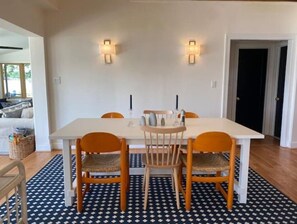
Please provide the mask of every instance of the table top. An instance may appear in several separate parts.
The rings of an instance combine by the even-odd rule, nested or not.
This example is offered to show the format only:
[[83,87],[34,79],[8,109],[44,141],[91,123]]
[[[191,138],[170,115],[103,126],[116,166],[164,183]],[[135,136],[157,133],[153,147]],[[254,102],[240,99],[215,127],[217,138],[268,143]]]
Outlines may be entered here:
[[[140,128],[139,123],[139,119],[136,118],[132,119],[127,118],[115,119],[87,118],[78,118],[50,135],[50,139],[62,139],[71,140],[79,138],[86,134],[90,132],[108,132],[112,133],[117,136],[126,138],[129,144],[129,140],[136,144],[143,142],[144,135]],[[264,135],[241,125],[225,118],[186,118],[186,127],[187,129],[184,134],[184,140],[190,137],[194,138],[198,135],[204,132],[209,131],[222,131],[227,133],[231,136],[237,139],[263,139]],[[166,127],[173,126],[174,120],[169,118],[166,122]],[[128,126],[129,122],[133,122],[134,126]]]

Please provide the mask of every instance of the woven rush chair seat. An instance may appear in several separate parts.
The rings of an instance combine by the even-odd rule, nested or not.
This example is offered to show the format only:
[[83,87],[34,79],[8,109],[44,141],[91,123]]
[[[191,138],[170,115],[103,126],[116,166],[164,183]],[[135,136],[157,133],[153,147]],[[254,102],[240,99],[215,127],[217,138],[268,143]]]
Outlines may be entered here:
[[[229,163],[229,161],[221,154],[201,153],[200,153],[193,154],[192,170],[195,171],[209,172],[220,171],[228,170],[230,168]],[[187,155],[182,155],[181,159],[185,165],[187,162]]]
[[87,172],[113,172],[120,171],[120,154],[88,154],[90,155],[86,155],[82,162],[82,171]]

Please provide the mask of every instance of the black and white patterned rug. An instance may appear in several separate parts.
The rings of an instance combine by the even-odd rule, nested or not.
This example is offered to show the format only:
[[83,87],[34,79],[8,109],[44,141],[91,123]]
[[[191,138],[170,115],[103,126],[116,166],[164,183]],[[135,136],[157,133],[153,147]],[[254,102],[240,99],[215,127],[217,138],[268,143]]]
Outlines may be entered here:
[[[181,194],[181,209],[177,210],[174,194],[172,190],[170,178],[158,177],[152,177],[150,183],[150,188],[148,206],[146,211],[143,210],[143,193],[141,189],[142,181],[142,176],[134,175],[130,177],[130,188],[126,213],[121,212],[119,208],[119,184],[113,184],[93,185],[90,192],[85,196],[83,213],[79,214],[76,210],[76,204],[70,207],[64,207],[63,178],[62,155],[57,155],[37,174],[27,183],[28,211],[29,223],[130,223],[297,223],[297,205],[285,196],[251,169],[249,171],[248,200],[247,204],[239,204],[236,199],[236,193],[232,211],[230,213],[226,208],[226,203],[223,197],[219,193],[214,190],[214,186],[210,184],[205,184],[193,183],[192,208],[190,212],[186,212],[184,208],[184,200]],[[141,167],[141,163],[140,156],[135,154],[130,156],[130,167]],[[6,208],[3,205],[0,209],[0,214],[4,214]]]

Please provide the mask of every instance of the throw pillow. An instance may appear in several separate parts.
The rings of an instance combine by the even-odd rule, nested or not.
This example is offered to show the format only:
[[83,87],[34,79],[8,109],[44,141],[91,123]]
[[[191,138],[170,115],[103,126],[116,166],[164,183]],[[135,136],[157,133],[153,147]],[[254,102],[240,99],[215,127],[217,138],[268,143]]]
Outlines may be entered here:
[[[1,112],[3,113],[3,118],[20,118],[21,116],[21,115],[23,108],[25,108],[29,107],[29,102],[23,102],[19,103],[15,105],[3,108],[2,110],[1,108]],[[4,103],[3,101],[2,103]]]
[[24,108],[22,111],[21,118],[33,118],[33,107],[29,107],[31,108]]
[[29,104],[29,107],[33,107],[33,99],[32,98],[28,99],[21,102],[25,102]]
[[27,102],[16,103],[6,102],[7,103],[3,102],[1,103],[3,107],[2,111],[5,112],[19,109],[26,108],[30,106],[30,104],[31,103]]
[[3,116],[1,117],[6,118],[20,118],[22,113],[22,109],[23,111],[22,107],[21,109],[11,110],[13,111],[8,111],[4,112],[3,110]]
[[4,108],[9,107],[15,105],[16,105],[16,103],[8,102],[0,102],[0,103],[3,109]]
[[2,109],[3,108],[2,103],[3,102],[7,102],[7,99],[6,98],[2,98],[1,100],[0,98],[0,109]]

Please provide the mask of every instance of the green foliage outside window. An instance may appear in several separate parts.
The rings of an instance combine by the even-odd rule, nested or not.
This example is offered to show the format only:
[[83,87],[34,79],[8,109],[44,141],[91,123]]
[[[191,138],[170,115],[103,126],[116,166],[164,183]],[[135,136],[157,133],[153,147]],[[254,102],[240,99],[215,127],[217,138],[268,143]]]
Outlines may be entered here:
[[26,64],[24,65],[25,69],[25,79],[31,79],[32,78],[31,69],[31,65],[30,64]]
[[[2,84],[3,88],[2,91],[3,91],[2,95],[3,95],[10,98],[21,97],[32,97],[32,80],[31,65],[29,64],[0,64],[1,67],[2,65],[2,79],[3,83]],[[20,75],[23,74],[23,76]],[[20,84],[23,83],[25,84]]]
[[19,70],[19,66],[17,65],[8,64],[5,66],[6,65],[2,65],[4,66],[4,70],[6,66],[6,72],[7,78],[11,78],[13,79],[18,78],[20,77],[19,73],[20,75]]

